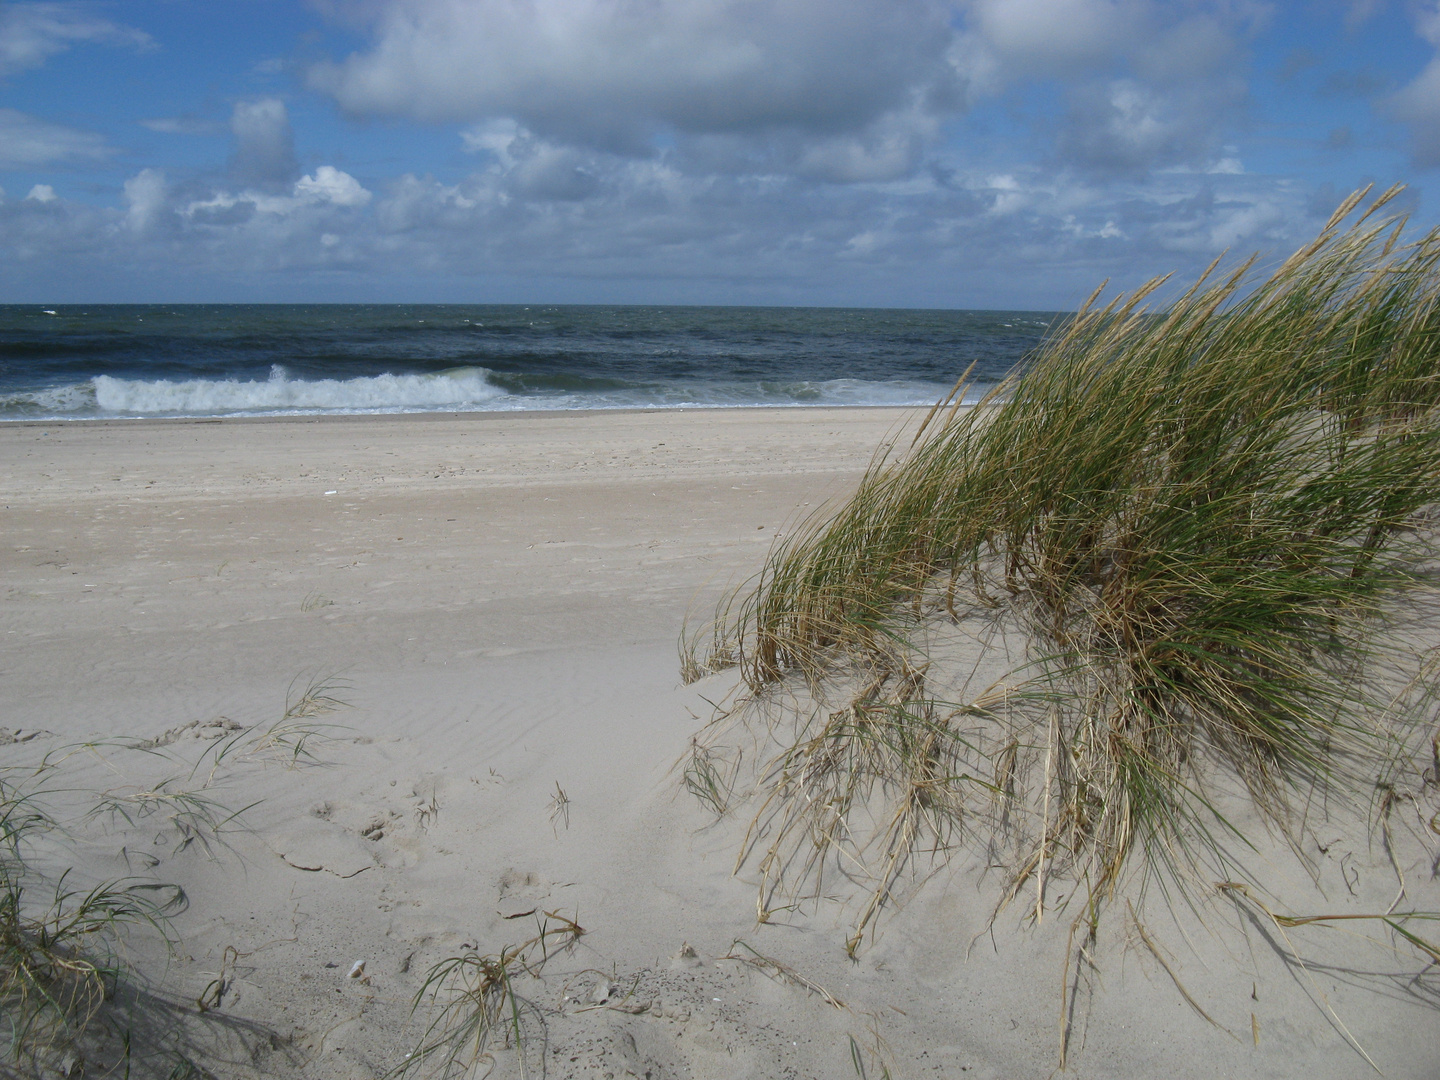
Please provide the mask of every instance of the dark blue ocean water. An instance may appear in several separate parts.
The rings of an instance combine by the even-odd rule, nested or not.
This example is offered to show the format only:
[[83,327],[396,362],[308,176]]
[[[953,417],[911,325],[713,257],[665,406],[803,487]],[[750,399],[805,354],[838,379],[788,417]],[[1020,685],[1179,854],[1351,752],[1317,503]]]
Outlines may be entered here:
[[1057,315],[1026,312],[703,307],[407,305],[80,305],[51,308],[0,305],[0,419],[245,415],[599,408],[929,404],[945,393],[973,361],[976,393],[982,393],[1036,347]]

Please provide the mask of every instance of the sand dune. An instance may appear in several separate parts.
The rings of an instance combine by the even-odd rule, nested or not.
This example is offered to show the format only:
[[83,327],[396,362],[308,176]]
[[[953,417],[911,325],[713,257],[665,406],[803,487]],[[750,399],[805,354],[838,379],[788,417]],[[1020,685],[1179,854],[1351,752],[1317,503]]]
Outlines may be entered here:
[[[2,737],[0,764],[26,763],[89,739],[151,740],[146,750],[113,743],[66,758],[67,785],[122,797],[174,777],[231,808],[256,804],[209,849],[168,814],[91,819],[76,850],[89,878],[142,874],[185,887],[173,958],[154,941],[136,943],[138,963],[166,1005],[147,1006],[156,1061],[190,1056],[219,1076],[376,1077],[400,1066],[425,1025],[409,1006],[429,966],[468,948],[492,954],[533,934],[546,910],[577,920],[587,934],[517,988],[529,1003],[524,1050],[492,1046],[495,1077],[823,1077],[866,1076],[1045,1077],[1055,1068],[1065,919],[1029,928],[1017,911],[983,934],[992,903],[983,857],[935,869],[853,963],[845,957],[847,886],[837,874],[832,897],[757,928],[751,869],[732,874],[744,816],[715,820],[679,787],[672,767],[729,683],[723,675],[680,687],[675,643],[688,611],[703,617],[723,589],[757,571],[773,537],[854,484],[877,446],[913,415],[894,410],[828,409],[0,425]],[[1436,971],[1333,927],[1294,929],[1290,938],[1217,902],[1208,930],[1154,898],[1143,914],[1155,950],[1119,922],[1102,941],[1068,1064],[1077,1077],[1360,1076],[1371,1071],[1357,1045],[1390,1077],[1440,1076]],[[1290,908],[1386,909],[1399,887],[1387,853],[1344,830],[1300,861],[1255,828]],[[334,677],[349,708],[317,718],[312,765],[250,743],[215,767],[213,747],[273,722],[314,677]],[[1417,827],[1395,841],[1409,908],[1440,909],[1433,845]]]

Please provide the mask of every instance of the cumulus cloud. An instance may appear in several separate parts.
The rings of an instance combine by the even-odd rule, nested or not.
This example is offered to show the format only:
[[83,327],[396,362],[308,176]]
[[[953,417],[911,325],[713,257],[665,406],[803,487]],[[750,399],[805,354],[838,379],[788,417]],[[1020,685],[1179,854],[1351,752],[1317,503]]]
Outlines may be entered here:
[[21,71],[41,66],[50,57],[78,43],[94,43],[144,48],[153,47],[153,40],[142,31],[116,24],[95,14],[96,5],[80,3],[10,3],[0,7],[0,77],[8,77]]
[[917,99],[952,94],[955,74],[944,53],[951,34],[946,6],[938,0],[670,0],[655,3],[597,0],[390,0],[375,21],[373,50],[312,68],[309,80],[351,112],[462,122],[509,116],[542,136],[611,149],[642,151],[657,129],[692,134],[735,134],[788,128],[830,134],[859,130],[885,113]]
[[305,176],[295,183],[294,192],[297,197],[332,203],[337,206],[352,207],[363,206],[371,200],[371,193],[363,188],[354,177],[331,166],[319,166],[314,175]]
[[50,165],[83,163],[104,159],[113,152],[104,139],[99,135],[49,123],[12,109],[0,108],[0,169],[24,169]]
[[1232,171],[1233,165],[1213,161],[1224,133],[1215,118],[1243,95],[1243,88],[1218,81],[1199,86],[1159,90],[1132,79],[1118,79],[1105,84],[1090,84],[1076,88],[1070,95],[1070,108],[1056,145],[1063,160],[1104,173],[1142,172],[1157,168],[1184,166],[1209,171]]
[[975,98],[999,94],[1039,79],[1057,82],[1066,106],[1055,138],[1055,152],[1062,163],[1090,171],[1113,174],[1182,166],[1204,169],[1243,107],[1247,88],[1238,71],[1243,40],[1255,31],[1260,8],[1241,5],[1169,4],[1154,0],[969,0],[965,26],[951,51]]
[[188,225],[204,229],[207,235],[268,220],[272,223],[284,219],[306,222],[315,215],[362,208],[372,200],[372,194],[351,175],[332,166],[321,166],[312,174],[303,176],[284,192],[251,188],[234,191],[221,188],[197,195],[192,191],[176,193],[174,209],[180,220]]
[[[1245,101],[1236,60],[1263,7],[1207,0],[1179,5],[1159,0],[368,0],[331,5],[369,29],[372,47],[309,69],[308,81],[353,114],[465,123],[467,148],[492,151],[521,128],[548,145],[645,157],[664,144],[680,168],[736,174],[785,174],[838,183],[885,182],[916,174],[945,123],[985,100],[1040,81],[1060,87],[1063,113],[1054,124],[1055,153],[1072,166],[1115,174],[1182,165],[1203,169]],[[566,191],[582,189],[584,166],[566,164]]]
[[[778,303],[891,303],[972,306],[1076,304],[1104,276],[1124,286],[1176,268],[1185,275],[1225,248],[1278,250],[1313,231],[1316,211],[1302,187],[1245,173],[1232,131],[1247,96],[1237,59],[1252,28],[1244,0],[597,0],[324,0],[356,18],[371,42],[360,52],[311,69],[308,78],[352,113],[456,124],[469,175],[351,175],[334,165],[300,168],[285,101],[270,96],[236,102],[228,124],[234,147],[227,172],[134,173],[112,207],[34,198],[0,203],[0,250],[17,253],[0,282],[19,280],[16,265],[61,276],[93,263],[180,280],[270,280],[321,269],[317,283],[353,276],[383,285],[431,279],[453,282],[511,276],[558,299]],[[1011,121],[994,121],[1017,102],[1029,113],[1018,153]],[[148,120],[155,131],[201,131],[190,120]]]
[[520,130],[502,149],[508,166],[487,147],[470,175],[452,182],[409,173],[369,188],[335,166],[318,167],[282,190],[204,185],[147,170],[130,177],[121,202],[111,209],[57,199],[0,203],[0,246],[16,258],[0,266],[0,286],[51,274],[57,282],[86,280],[84,267],[124,265],[131,281],[174,280],[199,299],[224,293],[243,277],[262,283],[319,269],[377,283],[381,299],[401,281],[492,279],[497,273],[544,287],[549,298],[585,301],[813,303],[893,303],[944,306],[1065,306],[1076,303],[1104,276],[1124,288],[1165,270],[1192,272],[1225,248],[1283,250],[1317,226],[1305,192],[1265,178],[1236,174],[1167,173],[1140,180],[1094,182],[1033,166],[992,173],[966,168],[959,156],[899,184],[822,184],[799,176],[695,175],[657,158],[575,151]]
[[229,125],[236,144],[230,162],[230,173],[238,182],[262,186],[272,186],[291,182],[299,170],[295,155],[293,134],[284,102],[277,98],[265,98],[260,100],[236,102]]
[[967,6],[967,31],[955,45],[957,60],[981,92],[996,92],[1005,84],[1027,77],[1064,77],[1078,75],[1111,63],[1142,40],[1148,15],[1145,4],[1131,0],[975,0]]

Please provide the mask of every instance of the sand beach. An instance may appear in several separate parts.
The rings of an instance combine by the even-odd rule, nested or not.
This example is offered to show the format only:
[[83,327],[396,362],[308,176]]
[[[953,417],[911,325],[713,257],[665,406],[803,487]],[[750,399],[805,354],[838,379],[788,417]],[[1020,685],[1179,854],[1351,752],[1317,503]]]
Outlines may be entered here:
[[[1056,1068],[1066,919],[1033,924],[1015,910],[986,925],[994,903],[983,852],[917,868],[913,883],[852,961],[844,948],[857,891],[838,873],[825,897],[757,926],[753,866],[734,868],[748,816],[714,817],[681,787],[675,766],[736,677],[722,673],[682,686],[676,644],[685,621],[709,617],[720,594],[757,572],[776,537],[855,486],[877,447],[919,423],[914,410],[854,408],[598,412],[0,424],[0,692],[0,761],[11,767],[58,760],[55,800],[76,812],[76,881],[132,878],[180,884],[189,901],[172,919],[173,947],[141,934],[128,944],[148,995],[132,1006],[136,1075],[381,1077],[402,1066],[431,1017],[411,1004],[432,965],[468,951],[492,956],[570,918],[586,933],[516,984],[524,1045],[496,1034],[476,1075],[617,1078],[1049,1077]],[[1142,925],[1118,919],[1101,939],[1095,977],[1077,1004],[1066,1074],[1081,1077],[1359,1077],[1434,1077],[1440,1074],[1434,976],[1365,927],[1297,926],[1287,933],[1218,904],[1205,924],[1156,901]],[[1284,911],[1384,912],[1405,888],[1404,908],[1440,910],[1433,842],[1411,828],[1387,846],[1344,832],[1300,854],[1248,821]],[[221,762],[213,749],[243,731],[263,732],[317,679],[346,707],[316,715],[303,754],[244,741]],[[193,792],[240,815],[209,834],[170,804],[129,798],[145,791]],[[85,1059],[54,1066],[105,1076],[119,1053],[102,1039]],[[106,793],[137,812],[83,815],[81,792]]]

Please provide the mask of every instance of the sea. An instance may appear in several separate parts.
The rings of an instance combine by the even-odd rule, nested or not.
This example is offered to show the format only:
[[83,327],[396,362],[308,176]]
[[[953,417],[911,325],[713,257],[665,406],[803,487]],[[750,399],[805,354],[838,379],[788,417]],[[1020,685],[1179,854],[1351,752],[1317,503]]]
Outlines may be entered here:
[[1036,312],[810,308],[493,305],[225,305],[0,305],[0,421],[599,409],[928,405],[941,398],[969,368],[968,396],[977,398],[1028,357],[1062,315]]

